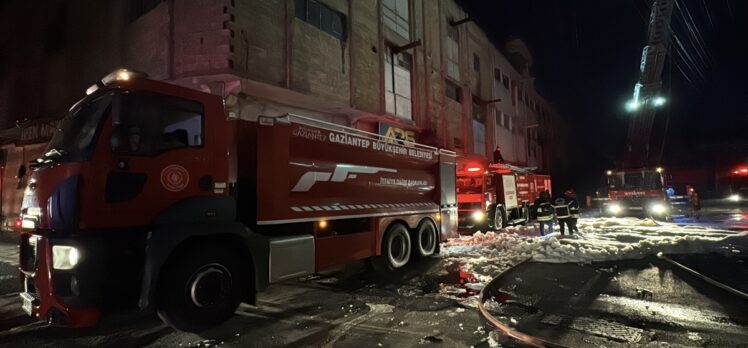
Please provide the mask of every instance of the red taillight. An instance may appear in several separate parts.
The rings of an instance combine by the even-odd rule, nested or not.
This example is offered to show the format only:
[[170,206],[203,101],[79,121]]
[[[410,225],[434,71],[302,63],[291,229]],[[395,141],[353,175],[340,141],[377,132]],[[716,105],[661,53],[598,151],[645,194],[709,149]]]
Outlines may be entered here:
[[14,226],[17,228],[21,228],[22,226],[22,220],[18,219],[16,219],[14,223]]
[[481,168],[479,167],[470,167],[466,169],[469,172],[476,172],[481,171]]

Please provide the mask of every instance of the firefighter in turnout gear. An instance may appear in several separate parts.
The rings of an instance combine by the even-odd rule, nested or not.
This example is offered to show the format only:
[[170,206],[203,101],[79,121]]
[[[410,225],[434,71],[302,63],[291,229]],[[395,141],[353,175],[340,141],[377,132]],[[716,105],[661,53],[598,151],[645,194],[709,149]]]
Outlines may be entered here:
[[[575,232],[579,232],[577,225],[577,222],[580,216],[580,208],[576,193],[573,189],[569,189],[564,192],[564,195],[568,203],[571,216],[568,222],[568,224],[570,235]],[[563,226],[562,228],[562,234],[563,232]]]
[[541,236],[545,236],[544,232],[546,225],[548,228],[549,234],[553,234],[554,215],[554,211],[548,191],[544,191],[540,193],[539,198],[535,202],[533,206],[533,210],[536,214],[537,220],[540,224],[540,232]]
[[553,212],[556,213],[556,217],[558,220],[558,224],[561,229],[561,235],[564,236],[565,227],[569,227],[569,235],[574,234],[574,231],[571,226],[571,210],[569,206],[569,201],[566,197],[566,193],[564,195],[553,200]]

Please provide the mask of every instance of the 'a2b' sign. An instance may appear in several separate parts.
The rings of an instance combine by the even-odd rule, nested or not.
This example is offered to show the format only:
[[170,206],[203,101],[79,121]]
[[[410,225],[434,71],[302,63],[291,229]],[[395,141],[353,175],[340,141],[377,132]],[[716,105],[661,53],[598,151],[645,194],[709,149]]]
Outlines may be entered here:
[[411,130],[407,130],[390,125],[382,124],[380,122],[379,129],[379,133],[385,137],[389,142],[402,144],[404,142],[416,142],[416,133]]

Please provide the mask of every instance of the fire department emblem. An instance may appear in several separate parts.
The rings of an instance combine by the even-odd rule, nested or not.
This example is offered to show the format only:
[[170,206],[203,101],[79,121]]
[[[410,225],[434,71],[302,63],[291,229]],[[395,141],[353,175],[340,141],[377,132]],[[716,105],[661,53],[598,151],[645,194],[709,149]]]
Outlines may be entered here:
[[182,190],[186,188],[189,182],[189,174],[187,170],[182,166],[173,164],[165,167],[161,173],[161,183],[164,188],[169,191],[173,192],[177,192]]

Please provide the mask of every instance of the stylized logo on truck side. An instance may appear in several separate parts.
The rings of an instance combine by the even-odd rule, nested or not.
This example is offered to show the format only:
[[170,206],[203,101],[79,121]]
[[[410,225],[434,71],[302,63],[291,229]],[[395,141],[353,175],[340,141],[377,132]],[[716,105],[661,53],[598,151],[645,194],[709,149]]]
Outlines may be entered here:
[[332,172],[310,171],[303,174],[291,191],[294,192],[307,192],[313,187],[316,182],[343,182],[348,179],[355,179],[358,174],[375,174],[380,172],[397,173],[396,169],[347,164],[337,164],[335,170]]

